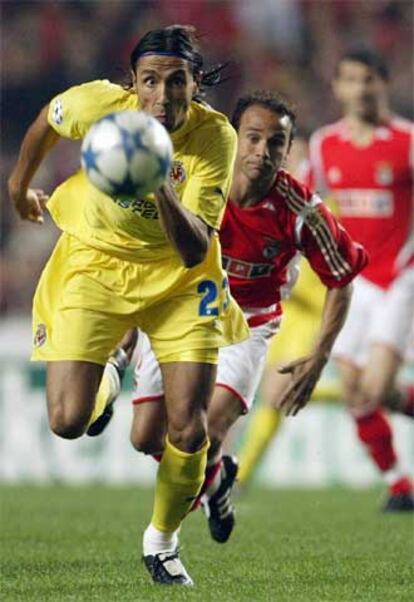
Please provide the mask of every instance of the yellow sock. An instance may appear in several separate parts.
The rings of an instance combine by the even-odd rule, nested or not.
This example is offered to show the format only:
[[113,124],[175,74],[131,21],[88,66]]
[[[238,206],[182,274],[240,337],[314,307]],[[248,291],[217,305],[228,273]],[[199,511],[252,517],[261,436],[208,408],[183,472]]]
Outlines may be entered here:
[[316,386],[312,394],[311,399],[321,401],[339,401],[341,398],[341,393],[342,395],[340,384],[339,382],[333,380],[321,379]]
[[113,397],[114,390],[113,387],[113,382],[110,373],[109,375],[106,368],[105,368],[95,400],[95,406],[92,414],[88,423],[88,427],[97,420]]
[[201,449],[194,453],[189,453],[179,450],[170,443],[167,436],[164,451],[157,475],[153,513],[151,523],[157,529],[164,532],[172,532],[176,530],[191,507],[195,498],[199,492],[204,481],[209,443],[205,443]]
[[239,460],[238,481],[241,486],[245,485],[250,478],[257,465],[262,458],[272,440],[280,426],[282,416],[280,411],[267,406],[261,406],[255,412],[251,419],[244,444],[238,456]]

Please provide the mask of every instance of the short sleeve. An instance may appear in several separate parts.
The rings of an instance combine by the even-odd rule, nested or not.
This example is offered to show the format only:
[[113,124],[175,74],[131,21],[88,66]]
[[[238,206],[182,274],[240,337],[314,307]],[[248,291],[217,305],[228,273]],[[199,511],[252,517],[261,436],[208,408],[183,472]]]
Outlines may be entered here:
[[62,137],[73,139],[83,138],[93,123],[111,112],[118,111],[129,106],[122,106],[132,100],[131,107],[137,97],[121,87],[106,80],[97,80],[70,88],[53,98],[49,104],[48,121],[51,127]]
[[237,135],[229,123],[226,127],[212,128],[204,134],[207,141],[203,146],[195,161],[195,165],[188,183],[185,189],[182,200],[184,206],[212,227],[218,229],[221,223],[231,184],[237,144]]

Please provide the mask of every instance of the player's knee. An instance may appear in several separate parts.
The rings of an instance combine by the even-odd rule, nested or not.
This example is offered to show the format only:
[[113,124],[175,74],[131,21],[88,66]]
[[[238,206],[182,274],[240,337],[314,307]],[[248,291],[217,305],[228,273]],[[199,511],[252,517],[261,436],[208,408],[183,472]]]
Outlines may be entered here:
[[184,425],[169,423],[168,435],[170,443],[179,449],[188,453],[194,453],[200,449],[203,446],[207,439],[207,429],[206,420],[201,416],[197,418],[194,418]]
[[359,405],[360,403],[360,392],[357,386],[352,384],[343,383],[342,388],[342,396],[345,403],[350,409]]
[[63,408],[59,408],[49,413],[49,426],[53,433],[62,438],[67,439],[75,439],[83,435],[86,429],[85,421],[77,417],[72,417],[68,416],[65,413]]

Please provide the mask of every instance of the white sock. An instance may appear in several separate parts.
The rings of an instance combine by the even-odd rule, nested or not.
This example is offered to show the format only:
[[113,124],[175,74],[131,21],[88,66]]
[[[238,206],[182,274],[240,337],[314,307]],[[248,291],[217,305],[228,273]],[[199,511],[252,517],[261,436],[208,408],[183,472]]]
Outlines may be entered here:
[[174,552],[178,545],[178,529],[173,532],[163,532],[157,529],[150,523],[144,533],[143,540],[143,550],[144,556],[148,555],[152,555],[165,552]]
[[[221,483],[222,477],[222,465],[221,465],[214,478],[205,492],[205,496],[210,499],[218,489]],[[217,459],[211,464],[213,465],[217,463],[217,461],[222,461]]]
[[398,463],[395,463],[393,467],[387,471],[383,472],[383,477],[388,486],[391,487],[404,476],[404,474],[401,469],[398,465]]
[[121,384],[119,376],[117,370],[113,364],[108,361],[105,366],[103,375],[106,379],[108,388],[108,396],[106,406],[108,405],[117,398],[120,392],[121,388]]

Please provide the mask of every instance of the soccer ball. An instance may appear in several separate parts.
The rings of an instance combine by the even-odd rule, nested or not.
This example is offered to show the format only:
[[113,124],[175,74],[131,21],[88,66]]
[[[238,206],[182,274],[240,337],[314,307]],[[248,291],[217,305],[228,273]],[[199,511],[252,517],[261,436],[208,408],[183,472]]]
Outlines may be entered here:
[[149,114],[132,110],[109,114],[92,125],[83,141],[81,151],[81,164],[89,180],[101,191],[111,197],[127,199],[139,198],[157,190],[167,177],[171,166],[173,154],[173,147],[169,134],[162,124]]

